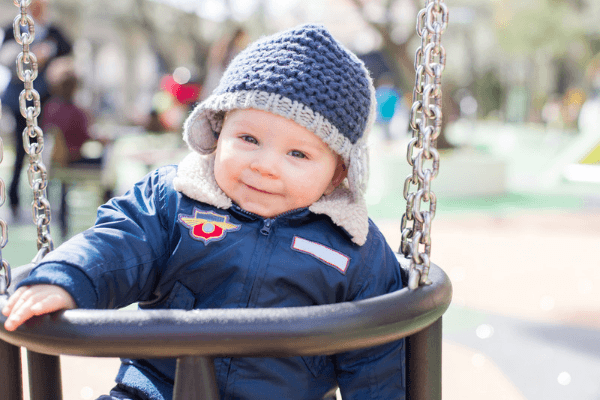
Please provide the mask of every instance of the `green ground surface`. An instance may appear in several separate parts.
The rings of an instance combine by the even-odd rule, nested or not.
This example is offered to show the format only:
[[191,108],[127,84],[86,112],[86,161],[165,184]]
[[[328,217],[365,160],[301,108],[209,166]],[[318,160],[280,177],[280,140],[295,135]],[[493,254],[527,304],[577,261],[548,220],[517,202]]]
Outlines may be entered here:
[[[507,193],[500,195],[477,197],[466,197],[438,198],[437,203],[436,217],[442,217],[446,215],[460,213],[505,213],[513,211],[534,210],[581,210],[594,204],[594,197],[589,195],[546,194],[529,193]],[[373,218],[400,219],[405,210],[406,206],[401,194],[397,196],[391,193],[381,199],[380,203],[369,207],[369,215]]]

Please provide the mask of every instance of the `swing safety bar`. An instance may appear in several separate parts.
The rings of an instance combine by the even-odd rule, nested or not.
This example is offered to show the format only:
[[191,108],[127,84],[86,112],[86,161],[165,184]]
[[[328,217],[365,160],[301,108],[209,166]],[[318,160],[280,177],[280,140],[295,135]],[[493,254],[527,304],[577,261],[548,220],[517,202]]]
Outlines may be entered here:
[[[178,310],[69,310],[33,318],[13,332],[4,330],[5,316],[0,314],[0,363],[9,367],[0,376],[0,390],[8,390],[7,400],[22,400],[22,384],[19,346],[28,348],[29,383],[32,400],[45,398],[62,399],[59,355],[99,357],[154,358],[178,358],[173,399],[219,399],[212,361],[213,357],[283,357],[333,354],[383,344],[406,337],[407,374],[407,400],[441,400],[441,317],[449,306],[452,295],[451,283],[444,271],[432,263],[429,274],[432,284],[412,290],[407,288],[373,298],[354,302],[293,308]],[[6,304],[7,296],[0,296],[0,309]],[[398,255],[401,264],[405,269],[409,261]]]

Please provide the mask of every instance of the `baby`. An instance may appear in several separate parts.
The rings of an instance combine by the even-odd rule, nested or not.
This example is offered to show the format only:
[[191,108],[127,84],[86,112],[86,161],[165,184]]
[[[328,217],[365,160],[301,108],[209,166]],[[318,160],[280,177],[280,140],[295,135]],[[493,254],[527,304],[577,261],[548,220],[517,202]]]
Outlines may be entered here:
[[[100,207],[96,224],[50,253],[19,286],[4,309],[6,330],[13,330],[33,316],[71,308],[119,308],[138,301],[140,309],[181,309],[293,307],[355,301],[391,292],[402,288],[400,266],[384,237],[368,217],[364,194],[368,171],[366,136],[373,123],[375,106],[373,83],[363,63],[332,37],[323,26],[305,25],[256,41],[233,59],[212,95],[196,107],[185,123],[183,137],[193,151],[178,165],[159,168],[137,183],[130,191]],[[338,384],[344,399],[405,399],[403,339],[389,344],[330,356],[278,358],[216,358],[214,363],[221,399],[331,399]],[[171,399],[175,368],[175,359],[123,359],[113,391],[99,399]]]

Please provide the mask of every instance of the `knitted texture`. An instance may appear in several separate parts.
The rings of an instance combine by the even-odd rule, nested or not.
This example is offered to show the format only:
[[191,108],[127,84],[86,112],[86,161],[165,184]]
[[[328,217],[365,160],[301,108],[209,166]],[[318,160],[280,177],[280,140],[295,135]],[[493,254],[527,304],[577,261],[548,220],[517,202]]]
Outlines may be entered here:
[[191,148],[204,156],[214,151],[225,113],[230,110],[251,108],[270,112],[292,120],[317,135],[335,152],[341,155],[348,169],[347,185],[356,203],[366,208],[364,201],[368,171],[366,136],[373,123],[375,114],[375,92],[370,75],[361,60],[332,37],[324,27],[319,25],[304,25],[260,39],[249,46],[234,58],[225,71],[218,86],[210,96],[196,107],[184,124],[184,139]]
[[276,94],[302,104],[321,115],[330,122],[354,144],[365,130],[370,108],[370,98],[369,81],[363,66],[353,54],[346,50],[322,27],[309,25],[285,32],[278,35],[255,42],[233,60],[231,64],[224,73],[219,85],[215,90],[214,94],[248,91],[256,91]]

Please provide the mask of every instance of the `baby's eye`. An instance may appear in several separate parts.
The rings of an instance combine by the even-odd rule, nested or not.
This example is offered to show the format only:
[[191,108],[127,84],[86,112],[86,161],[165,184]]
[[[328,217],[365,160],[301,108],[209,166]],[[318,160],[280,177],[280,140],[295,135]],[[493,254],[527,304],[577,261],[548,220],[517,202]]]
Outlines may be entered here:
[[252,136],[248,135],[243,135],[239,137],[246,142],[253,144],[258,144],[258,143],[257,139]]
[[289,156],[290,155],[293,157],[300,158],[302,159],[307,158],[306,154],[300,151],[296,150],[293,150],[289,152]]

